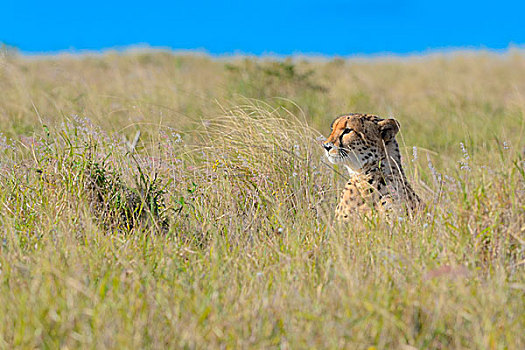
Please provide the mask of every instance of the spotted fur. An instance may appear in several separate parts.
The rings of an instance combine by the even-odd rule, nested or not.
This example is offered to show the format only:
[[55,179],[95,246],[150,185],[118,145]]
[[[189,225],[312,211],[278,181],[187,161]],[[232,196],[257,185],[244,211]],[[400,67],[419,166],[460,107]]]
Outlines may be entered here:
[[359,114],[348,114],[336,118],[331,126],[331,133],[323,145],[330,162],[343,164],[348,170],[350,174],[350,179],[346,184],[336,209],[336,218],[342,221],[349,221],[353,214],[361,214],[376,210],[382,211],[391,209],[395,207],[404,209],[412,212],[420,206],[420,199],[407,181],[401,162],[401,157],[398,144],[395,138],[400,126],[395,119],[383,119],[375,115]]

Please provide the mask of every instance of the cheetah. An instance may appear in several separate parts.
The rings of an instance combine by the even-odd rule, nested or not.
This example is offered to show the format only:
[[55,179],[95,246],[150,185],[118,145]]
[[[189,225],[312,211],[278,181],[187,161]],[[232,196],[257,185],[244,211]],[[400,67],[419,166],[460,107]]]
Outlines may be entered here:
[[353,214],[367,214],[373,210],[382,211],[398,208],[402,208],[412,214],[421,204],[420,199],[407,181],[401,162],[401,157],[398,144],[395,138],[401,125],[394,119],[383,119],[375,115],[361,114],[354,113],[342,115],[333,121],[331,127],[331,133],[323,144],[328,160],[332,163],[339,163],[344,165],[350,173],[350,178],[346,184],[336,208],[336,220],[344,222],[350,221]]

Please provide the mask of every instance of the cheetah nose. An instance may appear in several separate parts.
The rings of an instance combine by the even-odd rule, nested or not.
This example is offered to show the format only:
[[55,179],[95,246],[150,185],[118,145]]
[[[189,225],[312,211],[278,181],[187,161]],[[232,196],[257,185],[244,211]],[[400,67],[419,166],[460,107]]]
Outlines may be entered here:
[[328,143],[324,143],[323,146],[328,153],[333,147],[333,144],[330,142]]

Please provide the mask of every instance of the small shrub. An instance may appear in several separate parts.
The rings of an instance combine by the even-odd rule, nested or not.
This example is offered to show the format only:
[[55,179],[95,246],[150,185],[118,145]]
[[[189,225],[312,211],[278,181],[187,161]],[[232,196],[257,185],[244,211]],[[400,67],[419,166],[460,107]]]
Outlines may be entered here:
[[153,226],[161,232],[167,232],[168,222],[164,215],[164,191],[160,188],[157,176],[150,177],[139,170],[134,188],[129,187],[123,183],[118,173],[109,169],[103,164],[90,161],[86,165],[84,187],[88,203],[92,212],[99,222],[107,229],[112,230],[116,229],[129,231],[140,226]]
[[289,59],[282,61],[257,61],[249,59],[245,59],[237,64],[226,64],[224,68],[232,75],[233,89],[236,93],[240,93],[248,97],[260,99],[266,99],[274,97],[287,96],[287,98],[298,97],[297,94],[306,94],[310,92],[317,93],[326,93],[328,89],[315,81],[314,70],[310,69],[299,69],[296,64]]

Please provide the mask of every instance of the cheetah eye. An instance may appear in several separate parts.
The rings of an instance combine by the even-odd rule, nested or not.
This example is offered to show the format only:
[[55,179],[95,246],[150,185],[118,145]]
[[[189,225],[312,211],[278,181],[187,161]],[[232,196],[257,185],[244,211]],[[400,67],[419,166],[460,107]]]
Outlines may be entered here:
[[349,128],[344,128],[346,129],[342,132],[341,136],[342,136],[351,132],[354,131],[353,129]]

